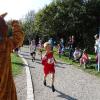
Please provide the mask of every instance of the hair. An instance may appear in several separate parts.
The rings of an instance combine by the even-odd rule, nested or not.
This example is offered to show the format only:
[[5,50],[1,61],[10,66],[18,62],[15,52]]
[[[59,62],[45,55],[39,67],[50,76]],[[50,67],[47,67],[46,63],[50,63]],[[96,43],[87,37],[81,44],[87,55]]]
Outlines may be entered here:
[[46,42],[44,43],[44,47],[45,49],[48,45],[52,45],[48,42]]
[[18,20],[13,20],[12,22],[12,26],[15,25],[19,25],[19,24]]

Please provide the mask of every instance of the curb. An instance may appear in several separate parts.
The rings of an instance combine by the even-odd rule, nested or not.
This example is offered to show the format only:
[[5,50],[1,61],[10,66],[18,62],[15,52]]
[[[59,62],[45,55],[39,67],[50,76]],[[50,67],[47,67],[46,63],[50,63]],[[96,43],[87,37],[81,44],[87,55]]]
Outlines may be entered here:
[[34,100],[33,89],[32,83],[30,70],[29,69],[28,64],[26,60],[22,55],[18,54],[21,58],[23,61],[25,65],[26,71],[26,76],[27,80],[26,78],[27,82],[27,99],[25,100]]

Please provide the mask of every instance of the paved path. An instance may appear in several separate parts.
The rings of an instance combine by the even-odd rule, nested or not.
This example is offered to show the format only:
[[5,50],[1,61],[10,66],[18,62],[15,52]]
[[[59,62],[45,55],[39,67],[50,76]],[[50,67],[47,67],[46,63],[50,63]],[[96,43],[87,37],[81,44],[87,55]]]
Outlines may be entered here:
[[[26,79],[26,75],[25,68],[23,68],[23,72],[15,78],[14,77],[15,80],[17,93],[18,100],[26,100],[27,94],[27,88]],[[22,67],[23,67],[23,66],[22,65]]]
[[71,65],[66,64],[60,61],[59,60],[56,66],[56,75],[55,84],[56,92],[53,93],[51,89],[51,78],[49,74],[47,81],[48,86],[46,88],[43,84],[43,66],[41,64],[40,58],[37,53],[36,61],[34,62],[31,61],[31,57],[29,55],[29,49],[28,47],[24,47],[23,49],[22,47],[22,51],[21,53],[26,59],[27,60],[31,71],[33,84],[34,86],[34,92],[35,100],[100,100],[100,79],[87,73],[86,73],[83,71],[74,67]]

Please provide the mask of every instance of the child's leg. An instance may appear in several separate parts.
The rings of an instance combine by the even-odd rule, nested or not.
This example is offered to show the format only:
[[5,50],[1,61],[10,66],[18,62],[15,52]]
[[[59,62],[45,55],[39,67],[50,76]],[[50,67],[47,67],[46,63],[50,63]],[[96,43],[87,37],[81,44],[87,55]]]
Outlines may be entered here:
[[54,85],[55,74],[53,72],[52,77],[52,85]]
[[32,58],[32,62],[33,60],[33,53],[30,53],[30,54]]
[[44,80],[46,80],[47,75],[44,75]]
[[44,75],[44,84],[46,87],[46,79],[47,75]]
[[33,54],[33,59],[35,60],[36,53],[34,51]]
[[35,56],[36,54],[34,52],[33,57],[34,61],[35,60]]
[[55,78],[55,74],[53,72],[52,77],[52,91],[55,92],[54,83]]

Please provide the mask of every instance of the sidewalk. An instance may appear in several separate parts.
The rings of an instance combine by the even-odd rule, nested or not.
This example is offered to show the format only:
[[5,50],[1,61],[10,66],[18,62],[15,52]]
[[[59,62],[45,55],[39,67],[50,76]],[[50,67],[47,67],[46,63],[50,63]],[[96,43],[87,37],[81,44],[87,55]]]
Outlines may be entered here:
[[[23,49],[22,47],[22,51],[21,53],[27,61],[29,65],[31,72],[32,76],[32,80],[34,87],[34,92],[35,100],[100,100],[100,79],[87,73],[86,73],[83,71],[74,67],[71,65],[66,64],[60,61],[59,60],[56,66],[56,74],[55,85],[56,91],[53,93],[51,89],[51,80],[50,76],[48,76],[47,83],[48,86],[46,88],[43,84],[43,66],[41,64],[40,56],[36,55],[36,61],[34,62],[31,61],[31,57],[29,55],[29,49],[28,47],[24,47]],[[24,98],[23,100],[25,100]]]
[[27,89],[26,78],[26,74],[24,66],[23,68],[23,72],[21,74],[14,78],[15,79],[15,83],[16,87],[18,100],[26,100],[27,94]]

